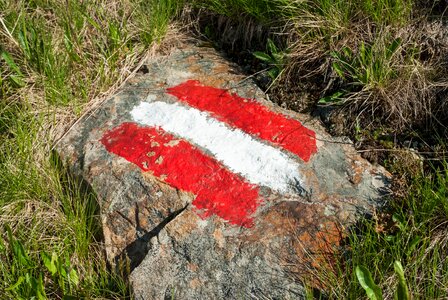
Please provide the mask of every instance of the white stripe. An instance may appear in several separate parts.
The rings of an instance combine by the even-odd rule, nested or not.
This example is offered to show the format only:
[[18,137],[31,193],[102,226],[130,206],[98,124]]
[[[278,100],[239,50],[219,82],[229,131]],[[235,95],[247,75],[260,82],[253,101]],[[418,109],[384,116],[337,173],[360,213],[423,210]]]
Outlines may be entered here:
[[256,140],[242,130],[229,127],[228,125],[213,118],[206,113],[193,108],[185,107],[178,104],[170,104],[163,102],[142,102],[130,112],[135,122],[148,126],[161,127],[166,131],[183,138],[211,152],[214,157],[234,173],[238,173],[254,184],[265,186],[280,192],[287,192],[302,191],[303,187],[299,172],[299,164],[278,149],[260,142]]

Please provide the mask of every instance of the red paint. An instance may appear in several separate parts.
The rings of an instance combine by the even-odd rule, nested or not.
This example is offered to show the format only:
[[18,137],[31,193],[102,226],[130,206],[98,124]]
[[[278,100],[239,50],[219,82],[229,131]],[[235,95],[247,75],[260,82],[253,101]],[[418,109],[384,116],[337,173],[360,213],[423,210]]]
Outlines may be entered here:
[[177,86],[168,89],[168,93],[175,96],[181,101],[200,110],[207,111],[216,118],[242,130],[281,147],[297,155],[305,161],[309,161],[311,155],[317,151],[315,133],[296,120],[288,118],[281,114],[270,111],[267,107],[260,104],[254,100],[243,98],[235,94],[231,94],[224,90],[212,87],[202,86],[197,80],[189,80]]
[[172,135],[159,128],[149,127],[141,127],[133,123],[124,123],[103,135],[101,141],[108,151],[120,156],[135,164],[144,171],[152,172],[156,176],[165,182],[181,190],[193,193],[196,197],[192,204],[202,211],[200,217],[207,217],[214,214],[226,220],[232,224],[248,227],[254,225],[251,216],[256,210],[260,202],[258,187],[247,182],[239,176],[227,170],[216,160],[206,155],[186,141],[177,139]]

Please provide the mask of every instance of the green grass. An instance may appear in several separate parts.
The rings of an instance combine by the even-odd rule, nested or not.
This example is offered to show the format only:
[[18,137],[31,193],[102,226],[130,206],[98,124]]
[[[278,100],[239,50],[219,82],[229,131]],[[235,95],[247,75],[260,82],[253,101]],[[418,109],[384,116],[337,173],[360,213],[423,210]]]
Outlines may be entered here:
[[[397,148],[396,137],[409,132],[425,142],[429,149],[446,149],[446,143],[440,141],[435,143],[433,137],[441,133],[446,139],[448,114],[448,108],[444,103],[447,81],[445,44],[429,37],[434,16],[433,4],[409,0],[377,0],[349,1],[333,0],[301,1],[287,0],[269,1],[257,0],[217,1],[193,1],[194,5],[210,12],[204,16],[212,21],[216,13],[219,22],[225,15],[233,28],[255,22],[271,28],[266,34],[265,44],[251,45],[249,50],[272,79],[267,86],[276,85],[270,92],[271,99],[279,98],[279,102],[289,105],[287,96],[297,100],[296,90],[317,86],[319,94],[312,104],[339,105],[344,133],[355,137],[358,142],[366,140],[375,143],[383,134],[394,133],[394,140],[378,147]],[[372,273],[372,281],[381,289],[384,299],[392,299],[398,288],[404,295],[407,287],[414,299],[440,299],[448,295],[448,262],[446,258],[447,244],[448,170],[446,165],[424,177],[415,172],[409,176],[405,165],[412,162],[404,157],[398,162],[404,166],[393,166],[396,176],[411,178],[405,198],[397,197],[390,199],[388,208],[370,220],[363,221],[354,228],[341,250],[343,254],[335,265],[330,262],[328,267],[316,272],[311,282],[318,278],[327,288],[321,298],[340,299],[366,299],[366,292],[359,282],[355,269]],[[272,40],[277,44],[275,52],[283,54],[280,66],[272,54]],[[244,36],[235,35],[234,42],[244,45]],[[215,34],[208,36],[219,41],[220,36]],[[305,102],[305,109],[313,109]],[[403,267],[403,275],[400,270],[400,262]],[[426,133],[418,135],[419,129]]]
[[104,254],[98,204],[93,194],[80,182],[69,176],[51,150],[54,142],[90,101],[105,96],[126,78],[150,48],[162,41],[172,17],[177,13],[181,3],[173,0],[155,1],[64,1],[50,0],[18,1],[0,0],[0,283],[0,299],[81,299],[88,298],[126,299],[132,296],[127,282],[108,268]]
[[281,3],[287,3],[287,1],[277,0],[272,1],[264,0],[232,0],[228,1],[210,0],[200,1],[202,0],[194,0],[190,2],[192,3],[193,7],[204,8],[212,11],[218,14],[226,16],[233,18],[238,18],[242,16],[246,16],[254,18],[259,21],[263,21],[270,22],[275,15],[275,14],[279,12],[279,2],[282,1]]
[[[432,126],[441,119],[447,118],[448,113],[440,111],[440,101],[436,100],[443,96],[443,89],[448,85],[445,64],[446,51],[440,40],[432,37],[434,16],[428,12],[434,4],[413,0],[366,0],[360,1],[322,0],[314,1],[276,0],[272,1],[256,0],[208,1],[192,1],[194,6],[213,12],[220,18],[215,24],[222,24],[222,16],[226,16],[231,23],[228,27],[248,27],[255,22],[263,25],[268,28],[264,42],[269,38],[277,43],[281,52],[288,53],[284,60],[283,73],[274,80],[281,89],[295,91],[300,83],[305,87],[324,81],[320,97],[324,99],[319,104],[333,102],[346,104],[344,114],[349,116],[347,128],[353,129],[353,125],[361,119],[363,126],[372,128],[384,124],[405,131],[420,129],[425,126]],[[235,40],[252,39],[254,34],[241,34],[249,30],[229,30],[224,40],[228,41],[233,34]],[[252,45],[249,51],[264,51],[265,45]],[[209,32],[219,32],[219,28],[215,30],[207,28]],[[216,39],[220,39],[219,35],[208,35]],[[229,47],[233,47],[235,41],[230,41]],[[319,102],[319,98],[314,98],[314,103]],[[278,101],[288,103],[279,97]],[[242,42],[238,44],[244,45],[249,43]],[[310,107],[304,104],[305,109]]]
[[413,299],[440,299],[448,294],[448,261],[446,255],[448,248],[447,239],[448,233],[446,225],[448,221],[448,169],[445,164],[442,170],[437,171],[432,176],[414,178],[409,195],[401,201],[395,201],[391,203],[388,213],[377,216],[372,220],[363,221],[348,239],[346,247],[346,253],[341,259],[336,273],[327,272],[321,279],[327,281],[330,292],[326,295],[333,299],[355,299],[364,298],[366,294],[355,274],[355,267],[364,266],[372,274],[374,282],[382,289],[384,299],[391,299],[397,288],[398,278],[394,270],[394,261],[402,262],[406,282]]
[[[263,43],[239,50],[251,52],[271,68],[267,72],[277,87],[270,95],[288,101],[282,92],[289,89],[287,96],[295,93],[304,83],[306,88],[322,81],[313,104],[324,98],[326,104],[344,103],[341,108],[348,129],[356,127],[358,132],[369,132],[363,121],[381,125],[385,129],[400,133],[404,127],[413,130],[423,124],[429,124],[429,133],[435,132],[433,120],[447,118],[448,114],[440,101],[446,88],[445,49],[442,42],[431,37],[430,8],[422,9],[422,2],[407,0],[316,0],[242,0],[220,1],[132,0],[118,1],[0,0],[0,299],[89,298],[125,299],[133,297],[127,282],[108,268],[104,255],[97,202],[94,195],[78,181],[68,175],[51,149],[57,137],[91,104],[114,91],[154,46],[162,42],[172,20],[185,5],[231,21],[233,25],[258,24],[270,29]],[[355,274],[356,268],[366,267],[386,298],[392,298],[399,278],[393,268],[396,260],[402,263],[407,286],[415,299],[437,299],[447,294],[448,276],[446,225],[448,217],[447,191],[448,175],[446,166],[426,177],[416,177],[410,186],[409,197],[392,199],[387,213],[361,224],[348,239],[344,254],[337,266],[337,273],[323,271],[315,276],[330,284],[327,295],[331,299],[348,299],[365,298],[365,293]],[[214,30],[213,38],[220,39],[222,31]]]

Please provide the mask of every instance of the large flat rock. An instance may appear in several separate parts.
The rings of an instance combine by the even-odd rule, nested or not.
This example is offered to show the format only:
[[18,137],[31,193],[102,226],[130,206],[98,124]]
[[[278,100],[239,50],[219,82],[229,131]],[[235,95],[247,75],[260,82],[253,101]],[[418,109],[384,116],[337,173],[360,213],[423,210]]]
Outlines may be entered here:
[[338,246],[345,228],[380,204],[387,190],[388,174],[380,167],[373,166],[359,156],[349,143],[329,136],[315,119],[283,109],[266,100],[266,96],[250,79],[240,75],[237,68],[212,49],[190,47],[173,52],[170,56],[157,58],[147,64],[148,72],[135,77],[120,92],[103,103],[101,107],[79,121],[57,146],[58,152],[73,173],[83,178],[98,196],[108,259],[114,264],[130,262],[130,279],[137,299],[195,299],[300,298],[303,294],[300,275],[324,263],[326,255]]

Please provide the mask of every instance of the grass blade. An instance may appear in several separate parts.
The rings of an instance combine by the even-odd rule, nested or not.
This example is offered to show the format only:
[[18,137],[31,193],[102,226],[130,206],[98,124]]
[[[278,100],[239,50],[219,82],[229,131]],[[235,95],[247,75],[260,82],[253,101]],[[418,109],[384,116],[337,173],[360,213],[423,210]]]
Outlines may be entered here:
[[381,300],[382,298],[382,294],[381,290],[374,282],[371,274],[369,270],[366,268],[362,266],[357,266],[355,270],[356,274],[357,277],[360,284],[364,289],[365,290],[367,295],[370,300]]
[[406,283],[406,279],[405,279],[403,267],[400,261],[399,262],[398,260],[394,262],[394,269],[399,279],[398,286],[396,291],[394,295],[394,299],[397,300],[409,300],[410,298],[410,294]]

